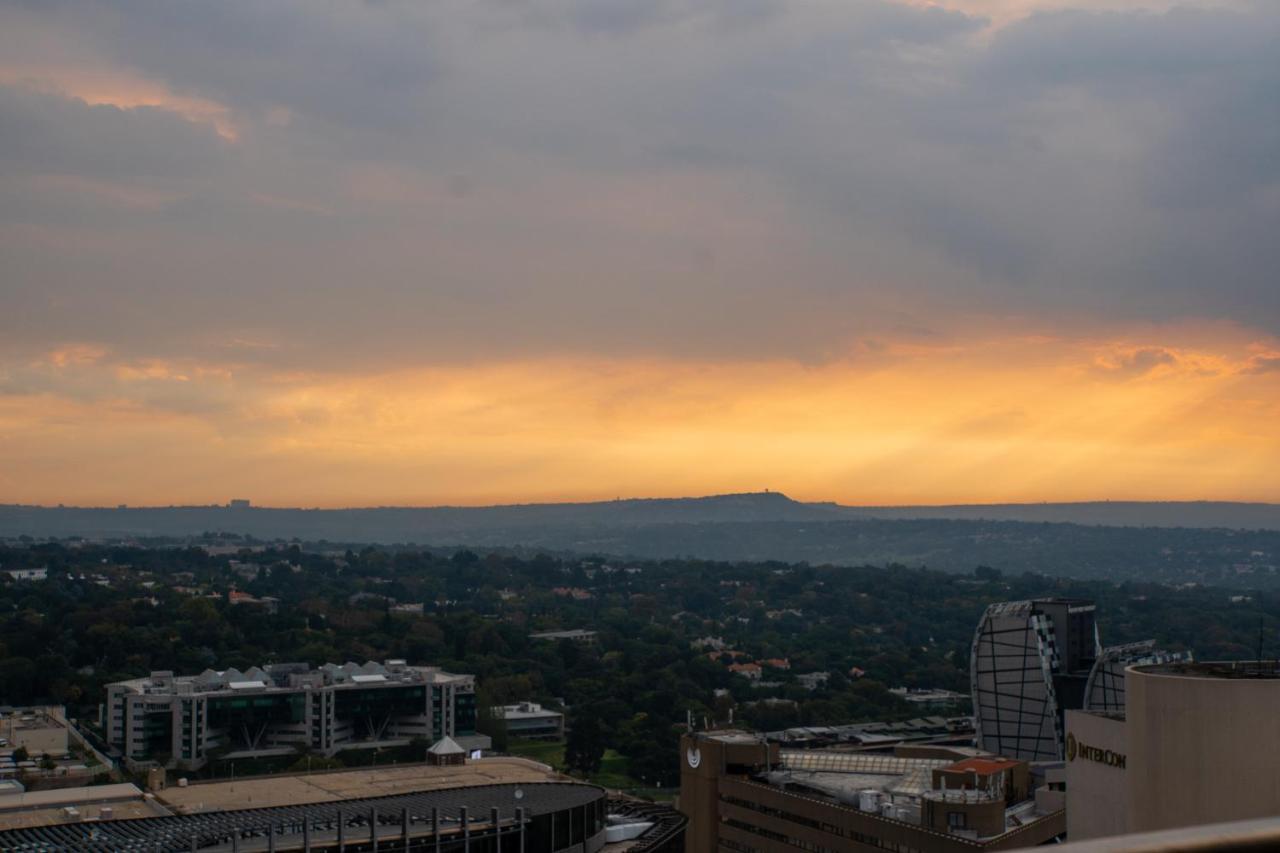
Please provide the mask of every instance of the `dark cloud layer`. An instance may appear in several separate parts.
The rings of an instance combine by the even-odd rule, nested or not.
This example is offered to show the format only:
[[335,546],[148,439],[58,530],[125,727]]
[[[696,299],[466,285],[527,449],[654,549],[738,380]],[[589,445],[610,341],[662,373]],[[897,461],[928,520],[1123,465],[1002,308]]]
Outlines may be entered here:
[[[529,352],[821,359],[906,325],[932,334],[995,314],[1027,327],[1213,317],[1280,334],[1280,98],[1280,3],[1202,10],[1037,13],[996,28],[972,14],[886,2],[782,4],[765,0],[434,3],[82,2],[0,3],[0,72],[19,67],[0,87],[0,297],[8,306],[0,357],[32,352],[59,342],[90,341],[137,356],[191,355],[297,365],[477,360]],[[88,106],[74,86],[41,83],[41,70],[116,69],[184,98],[221,105],[235,139],[173,106]]]

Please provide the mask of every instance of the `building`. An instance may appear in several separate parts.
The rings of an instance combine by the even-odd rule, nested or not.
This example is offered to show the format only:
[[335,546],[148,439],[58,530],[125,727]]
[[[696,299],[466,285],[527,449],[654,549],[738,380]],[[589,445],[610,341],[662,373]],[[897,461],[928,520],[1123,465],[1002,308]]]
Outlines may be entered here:
[[1168,652],[1156,649],[1153,639],[1134,643],[1110,647],[1102,651],[1090,672],[1085,691],[1084,710],[1118,713],[1123,714],[1126,705],[1125,690],[1125,671],[1129,666],[1161,664],[1191,659],[1190,654]]
[[1113,710],[1124,707],[1124,669],[1131,663],[1158,663],[1182,659],[1185,655],[1158,650],[1151,640],[1103,649],[1098,635],[1094,602],[1074,599],[1042,599],[994,604],[987,608],[974,635],[971,658],[971,689],[978,746],[989,751],[1030,761],[1061,761],[1066,754],[1065,711],[1075,709]]
[[939,709],[959,705],[968,701],[969,697],[964,694],[940,688],[917,688],[900,687],[890,688],[889,692],[906,702],[919,707],[930,709]]
[[608,802],[605,790],[587,784],[543,782],[476,786],[326,802],[126,820],[69,821],[0,832],[0,849],[108,851],[133,850],[296,850],[319,851],[364,850],[440,850],[503,853],[571,853],[601,849],[605,843]]
[[1131,665],[1125,670],[1123,711],[1074,711],[1067,713],[1066,782],[1069,840],[1076,841],[1108,836],[1280,815],[1280,792],[1276,768],[1280,766],[1280,671],[1269,662],[1203,663],[1179,662]]
[[269,596],[257,597],[239,590],[233,589],[228,592],[227,598],[230,605],[244,605],[261,608],[267,613],[273,614],[278,613],[279,599]]
[[760,736],[737,731],[688,733],[681,741],[682,772],[679,808],[687,816],[686,849],[690,853],[782,853],[799,849],[835,853],[893,850],[927,853],[1013,849],[1045,843],[1061,836],[1067,825],[1060,792],[1033,791],[1028,763],[944,747],[912,746],[911,755],[823,750],[784,750]]
[[[0,782],[0,831],[25,827],[81,821],[93,821],[163,816],[171,813],[133,784],[122,783],[32,791],[26,791],[15,781]],[[0,849],[11,849],[6,846],[0,845]]]
[[429,748],[427,752],[427,763],[434,766],[454,766],[465,765],[467,756],[466,750],[450,737],[446,736]]
[[39,567],[41,568],[19,569],[11,569],[6,572],[11,579],[15,581],[45,581],[48,577],[48,571],[47,567]]
[[956,745],[972,743],[974,735],[972,718],[968,716],[951,717],[929,716],[903,721],[884,721],[837,725],[796,727],[764,734],[768,740],[777,742],[785,748],[815,748],[835,746],[847,747],[852,746],[882,749],[904,747],[911,744]]
[[987,608],[975,633],[971,656],[971,695],[973,700],[978,746],[992,752],[1029,761],[1062,759],[1064,747],[1063,713],[1066,708],[1082,708],[1086,681],[1100,650],[1095,619],[1095,605],[1089,601],[1061,599],[996,603]]
[[514,705],[500,706],[494,709],[495,714],[505,721],[506,728],[509,735],[522,738],[559,740],[564,737],[565,730],[564,713],[544,708],[539,704],[531,702],[522,702]]
[[313,774],[289,774],[174,785],[146,795],[132,786],[98,786],[60,797],[54,809],[52,800],[38,798],[25,806],[0,792],[0,850],[152,851],[167,850],[311,851],[318,853],[361,850],[493,853],[576,853],[627,849],[635,853],[676,853],[684,850],[684,817],[667,806],[610,798],[598,787],[564,780],[549,769],[528,760],[497,757],[438,766],[406,765]]
[[593,645],[596,641],[597,632],[583,629],[573,629],[571,630],[538,632],[529,634],[530,639],[555,641],[566,640],[587,645]]
[[476,736],[475,677],[448,673],[434,667],[409,666],[403,661],[327,664],[315,669],[304,663],[279,664],[180,677],[162,670],[149,676],[108,685],[104,721],[107,742],[131,764],[150,763],[196,770],[212,759],[294,754],[299,748],[329,756],[343,749],[404,745],[416,737],[434,742],[448,735],[469,748],[487,747],[487,738]]
[[813,672],[798,674],[795,681],[807,690],[812,691],[826,687],[830,677],[830,673],[825,671],[817,671]]

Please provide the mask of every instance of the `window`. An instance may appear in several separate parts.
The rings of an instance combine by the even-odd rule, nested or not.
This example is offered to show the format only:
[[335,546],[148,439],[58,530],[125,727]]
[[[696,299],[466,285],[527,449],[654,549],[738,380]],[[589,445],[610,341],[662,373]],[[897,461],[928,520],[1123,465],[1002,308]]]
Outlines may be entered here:
[[967,829],[967,814],[964,812],[948,812],[947,816],[948,822],[949,829]]

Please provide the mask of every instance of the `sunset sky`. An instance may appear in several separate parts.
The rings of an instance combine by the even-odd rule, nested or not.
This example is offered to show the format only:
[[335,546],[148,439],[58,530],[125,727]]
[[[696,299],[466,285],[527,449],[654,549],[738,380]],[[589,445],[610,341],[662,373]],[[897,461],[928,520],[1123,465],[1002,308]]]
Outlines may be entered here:
[[272,505],[468,504],[781,490],[798,499],[880,504],[1113,499],[1280,500],[1280,1],[960,0],[938,3],[847,0],[240,0],[187,4],[164,0],[0,0],[0,503],[135,504],[218,503],[237,496]]

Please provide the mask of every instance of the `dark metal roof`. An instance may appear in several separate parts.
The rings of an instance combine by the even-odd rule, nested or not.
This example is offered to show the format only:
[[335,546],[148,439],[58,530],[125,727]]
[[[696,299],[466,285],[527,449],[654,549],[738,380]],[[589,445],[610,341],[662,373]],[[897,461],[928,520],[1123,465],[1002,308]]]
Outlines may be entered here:
[[300,805],[109,821],[91,821],[0,831],[0,851],[56,851],[60,850],[125,851],[187,851],[193,849],[230,849],[230,838],[235,834],[240,850],[266,849],[266,835],[269,826],[282,850],[301,837],[304,825],[318,838],[335,835],[340,814],[348,841],[369,837],[369,816],[374,813],[380,836],[400,836],[402,815],[407,809],[412,834],[429,833],[433,807],[438,813],[442,830],[461,830],[461,809],[467,809],[468,825],[490,825],[492,809],[497,808],[500,826],[514,823],[517,808],[523,808],[526,820],[546,814],[584,806],[606,798],[603,789],[579,783],[541,782],[464,787],[387,796]]

